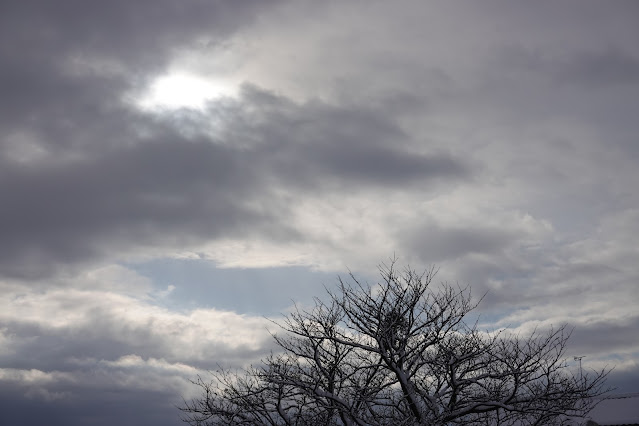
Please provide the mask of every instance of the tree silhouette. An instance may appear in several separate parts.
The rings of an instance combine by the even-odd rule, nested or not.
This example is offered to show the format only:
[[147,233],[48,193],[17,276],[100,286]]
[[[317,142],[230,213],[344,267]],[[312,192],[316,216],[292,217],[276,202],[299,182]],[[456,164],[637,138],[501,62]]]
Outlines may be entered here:
[[272,354],[259,365],[240,371],[218,370],[213,381],[196,380],[204,394],[182,406],[185,422],[195,425],[567,425],[571,417],[584,417],[594,405],[592,397],[605,393],[604,384],[608,370],[596,371],[577,376],[568,369],[564,354],[570,333],[565,326],[523,337],[500,332],[484,332],[465,320],[475,307],[469,289],[447,284],[431,285],[435,272],[432,268],[420,274],[409,267],[398,272],[394,258],[389,265],[380,265],[381,282],[375,286],[363,283],[350,273],[348,281],[340,278],[337,291],[328,291],[328,302],[316,298],[312,310],[297,309],[278,324],[284,332],[272,335],[281,351]]

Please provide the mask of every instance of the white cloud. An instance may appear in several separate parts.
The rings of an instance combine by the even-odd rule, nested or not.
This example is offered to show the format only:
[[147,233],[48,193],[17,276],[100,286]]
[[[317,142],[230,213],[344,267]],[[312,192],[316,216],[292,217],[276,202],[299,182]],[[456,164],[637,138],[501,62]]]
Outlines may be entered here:
[[[0,323],[12,325],[3,329],[3,340],[14,339],[23,347],[36,346],[50,337],[73,344],[80,337],[96,347],[98,353],[104,345],[109,345],[116,351],[143,350],[151,359],[166,357],[176,360],[214,365],[216,361],[247,362],[261,350],[268,336],[266,329],[269,322],[263,318],[212,309],[196,309],[184,312],[177,312],[155,305],[153,298],[142,291],[149,289],[147,280],[120,266],[113,266],[86,273],[87,281],[79,286],[80,279],[75,280],[72,287],[54,287],[47,289],[17,289],[5,286],[0,297]],[[71,345],[68,352],[63,350],[60,354],[72,357],[74,349]],[[115,274],[120,280],[116,286],[109,285]],[[114,292],[128,287],[124,294]],[[52,360],[51,362],[64,362],[64,359]],[[25,333],[22,329],[31,330],[30,335]],[[20,334],[14,338],[11,333]],[[134,289],[139,284],[142,289]]]
[[0,380],[9,381],[20,382],[28,384],[44,384],[59,381],[73,381],[72,375],[67,373],[58,371],[46,372],[36,369],[32,369],[26,370],[24,369],[0,368]]

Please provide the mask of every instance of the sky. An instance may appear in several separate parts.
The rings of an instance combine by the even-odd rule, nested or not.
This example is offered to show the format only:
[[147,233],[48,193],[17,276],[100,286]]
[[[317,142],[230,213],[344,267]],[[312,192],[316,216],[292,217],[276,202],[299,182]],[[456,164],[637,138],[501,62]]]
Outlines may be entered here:
[[581,355],[584,370],[615,366],[608,382],[620,392],[639,392],[639,168],[639,3],[632,1],[451,2],[447,1],[137,0],[86,1],[4,0],[0,6],[0,425],[137,425],[172,426],[181,424],[176,406],[199,393],[189,381],[217,366],[236,368],[254,363],[274,349],[269,320],[325,294],[348,271],[374,284],[378,265],[394,256],[414,269],[439,268],[436,281],[469,285],[477,298],[486,294],[477,311],[484,329],[508,328],[523,333],[563,324],[574,328],[567,352],[570,368],[578,368],[572,357]]

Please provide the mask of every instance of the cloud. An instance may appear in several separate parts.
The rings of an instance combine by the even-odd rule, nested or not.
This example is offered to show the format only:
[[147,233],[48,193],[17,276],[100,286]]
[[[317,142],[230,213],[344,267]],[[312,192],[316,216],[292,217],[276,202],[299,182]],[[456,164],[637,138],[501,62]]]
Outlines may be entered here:
[[[273,325],[263,318],[212,309],[195,309],[181,313],[156,305],[143,277],[121,267],[111,266],[76,278],[76,282],[48,288],[37,287],[30,289],[3,282],[0,303],[3,307],[1,315],[0,390],[3,422],[28,423],[46,417],[53,424],[82,424],[90,419],[104,425],[117,419],[125,424],[139,424],[140,418],[157,420],[158,424],[177,424],[178,412],[174,407],[184,399],[195,396],[190,380],[222,365],[229,367],[244,366],[266,355],[271,347],[267,327]],[[141,287],[125,295],[120,288],[126,284]],[[38,404],[37,416],[31,409],[20,418],[19,413],[33,404]],[[112,286],[114,278],[119,285]]]
[[[97,6],[89,6],[76,1],[63,1],[54,6],[45,1],[26,5],[11,0],[5,7],[0,22],[1,38],[14,40],[2,46],[3,62],[0,87],[5,95],[0,106],[4,129],[16,127],[40,130],[51,136],[74,123],[103,123],[105,129],[113,128],[117,121],[108,110],[117,105],[123,90],[142,89],[146,79],[162,69],[169,59],[172,51],[186,45],[215,43],[222,38],[251,23],[257,13],[268,4],[264,2],[219,2],[209,5],[196,1],[188,1],[177,6],[171,1],[154,2],[151,8],[147,2],[134,3],[117,1]],[[49,147],[51,143],[68,145],[72,142],[61,137],[46,142]]]
[[245,362],[263,351],[264,344],[268,337],[266,330],[269,323],[262,319],[211,309],[196,309],[186,313],[177,313],[154,305],[152,300],[145,300],[107,291],[60,289],[55,288],[44,292],[36,291],[17,293],[6,291],[2,303],[6,307],[0,317],[0,321],[6,326],[4,334],[13,342],[14,350],[26,355],[21,358],[11,360],[20,369],[29,366],[46,371],[58,367],[70,358],[85,357],[100,359],[115,358],[132,353],[140,356],[187,362],[207,368],[213,367],[218,363],[231,362],[235,364]]
[[[123,108],[121,121],[130,120],[129,124],[108,130],[109,136],[98,133],[107,129],[98,128],[92,137],[96,139],[128,139],[128,143],[104,147],[94,145],[76,150],[77,159],[50,162],[27,168],[9,159],[1,173],[0,195],[11,208],[0,211],[0,231],[4,236],[2,252],[4,274],[37,278],[50,273],[52,268],[61,263],[69,265],[106,256],[108,252],[120,252],[125,257],[128,250],[143,247],[171,247],[177,244],[195,244],[222,238],[240,238],[246,235],[259,235],[268,240],[293,241],[300,238],[300,230],[286,225],[287,211],[281,208],[280,191],[313,190],[323,192],[339,186],[410,185],[416,183],[436,186],[448,180],[458,181],[468,176],[468,167],[461,161],[446,153],[420,154],[388,149],[387,143],[406,137],[381,115],[316,103],[299,105],[255,88],[247,88],[243,97],[236,101],[223,101],[210,105],[210,112],[223,116],[221,136],[184,135],[178,122],[173,126],[142,116],[138,122]],[[235,146],[233,137],[240,134],[255,142],[253,146]],[[205,126],[208,114],[184,113],[191,119]],[[146,125],[146,136],[133,136],[136,125]]]
[[[235,367],[257,359],[271,348],[264,318],[221,309],[222,304],[259,315],[286,307],[292,294],[316,292],[309,270],[328,272],[351,270],[374,280],[375,264],[394,254],[414,266],[440,265],[439,278],[471,285],[475,295],[487,293],[481,305],[487,327],[510,326],[524,330],[566,322],[575,325],[574,350],[594,365],[617,361],[628,378],[636,377],[637,349],[631,341],[638,319],[627,301],[637,299],[637,204],[636,178],[639,93],[636,6],[626,2],[609,8],[590,1],[557,5],[486,2],[461,7],[449,2],[370,3],[364,10],[357,2],[116,1],[94,4],[65,0],[57,3],[5,1],[0,22],[0,82],[0,416],[0,424],[87,424],[99,418],[102,424],[153,424],[177,424],[174,407],[192,374],[220,363]],[[198,108],[142,108],[138,101],[160,80],[173,74],[228,84],[227,96],[212,96]],[[209,264],[216,274],[201,269],[169,281],[160,278],[168,259],[191,259],[193,265]],[[261,274],[261,268],[293,267],[289,283],[273,284],[285,273]],[[222,268],[257,268],[241,284]],[[184,302],[191,288],[183,282],[196,278],[211,285]],[[258,302],[228,301],[239,297],[258,298]]]
[[517,236],[497,228],[480,228],[476,229],[442,228],[435,226],[425,227],[420,231],[415,231],[404,239],[410,246],[411,252],[417,252],[422,259],[429,259],[433,262],[445,260],[452,260],[471,253],[492,253],[500,251],[506,248],[508,244],[516,240]]
[[[146,86],[129,75],[138,66],[140,75],[155,75],[175,59],[168,46],[185,46],[185,51],[202,54],[202,37],[223,40],[243,31],[244,37],[271,34],[256,45],[269,52],[288,30],[277,27],[278,12],[264,15],[254,26],[246,27],[261,8],[218,5],[233,18],[209,32],[204,18],[219,19],[219,10],[202,10],[195,4],[175,12],[168,3],[159,5],[154,14],[168,36],[158,37],[156,25],[139,24],[137,6],[115,4],[96,25],[63,22],[68,16],[57,10],[33,16],[21,6],[13,11],[15,19],[46,19],[43,25],[57,35],[48,42],[35,40],[34,59],[49,58],[42,66],[14,70],[16,78],[28,86],[10,109],[17,114],[7,125],[0,192],[11,208],[2,211],[4,275],[39,278],[77,264],[153,251],[161,257],[181,246],[197,252],[220,241],[241,241],[249,235],[265,247],[285,242],[296,247],[307,246],[306,226],[289,226],[307,215],[299,206],[322,204],[325,193],[362,193],[383,188],[393,192],[418,191],[427,203],[440,194],[425,191],[453,190],[464,184],[472,193],[488,179],[505,183],[503,192],[491,187],[489,198],[519,202],[536,217],[558,219],[554,201],[562,198],[562,215],[571,216],[593,200],[577,187],[600,181],[608,166],[590,167],[602,153],[592,134],[576,143],[581,134],[558,126],[550,115],[565,117],[569,107],[589,102],[565,102],[583,90],[556,93],[543,77],[584,59],[553,60],[552,54],[520,56],[505,53],[535,50],[522,43],[514,49],[480,23],[470,28],[487,37],[473,41],[451,34],[450,41],[458,52],[478,50],[498,59],[503,78],[495,79],[491,61],[473,56],[467,71],[460,67],[461,55],[446,63],[445,51],[434,45],[423,47],[433,55],[396,66],[401,75],[387,75],[384,68],[365,73],[373,60],[389,63],[415,52],[417,45],[406,42],[416,29],[407,24],[395,39],[380,39],[380,45],[366,44],[350,61],[337,63],[330,74],[341,76],[328,86],[336,88],[361,82],[366,88],[366,94],[320,100],[311,89],[303,100],[287,96],[281,79],[255,81],[274,84],[275,92],[247,84],[238,99],[212,100],[204,113],[182,110],[157,115],[140,111],[122,100],[134,85]],[[309,42],[314,59],[326,54],[333,36],[322,26],[312,26],[311,36],[298,42]],[[307,72],[309,63],[299,62],[286,69],[274,68],[268,75],[285,79],[290,71]],[[428,101],[408,111],[393,103],[399,95]],[[442,79],[424,82],[424,89],[406,90],[421,77],[424,66]],[[141,57],[128,58],[129,52],[144,50],[157,55],[159,63],[151,66]],[[357,25],[370,32],[383,15],[376,12]],[[404,86],[376,90],[381,76]],[[535,43],[546,46],[549,40],[525,24]],[[112,34],[108,28],[121,18],[127,22],[121,33]],[[598,109],[578,118],[580,125],[602,115]],[[338,9],[326,8],[326,18],[342,22]],[[618,162],[625,152],[605,153],[607,163]],[[433,9],[454,16],[460,11],[439,4]],[[471,234],[462,238],[457,224],[447,234],[468,242]],[[97,63],[69,52],[91,52]],[[21,66],[22,57],[13,51],[11,64]],[[352,41],[354,31],[339,27],[345,38]],[[505,11],[522,20],[521,10],[514,8]],[[412,11],[411,16],[427,17],[427,10]],[[100,15],[91,10],[86,19],[91,23]],[[27,84],[28,80],[51,85],[46,88]],[[387,43],[392,42],[402,46],[395,54]],[[589,182],[575,183],[576,176],[586,176]],[[389,237],[388,243],[395,247],[404,245]],[[467,139],[455,137],[479,129]],[[194,18],[188,30],[179,25]],[[545,183],[554,185],[551,193],[544,191]],[[522,64],[536,71],[533,79]],[[76,32],[89,32],[87,37],[75,37]],[[47,80],[33,71],[49,73]],[[123,43],[130,32],[132,43]],[[632,56],[623,49],[617,55]],[[247,71],[245,78],[258,77]],[[561,94],[562,102],[551,101]],[[24,117],[38,117],[26,123]]]

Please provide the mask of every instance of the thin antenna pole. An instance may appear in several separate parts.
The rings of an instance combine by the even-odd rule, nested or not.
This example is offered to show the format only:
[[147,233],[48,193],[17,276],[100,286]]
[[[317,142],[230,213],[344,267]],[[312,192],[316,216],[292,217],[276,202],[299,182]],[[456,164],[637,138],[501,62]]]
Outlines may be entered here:
[[576,356],[575,355],[574,360],[579,362],[580,380],[581,383],[583,381],[582,368],[582,358],[586,357],[584,356]]

